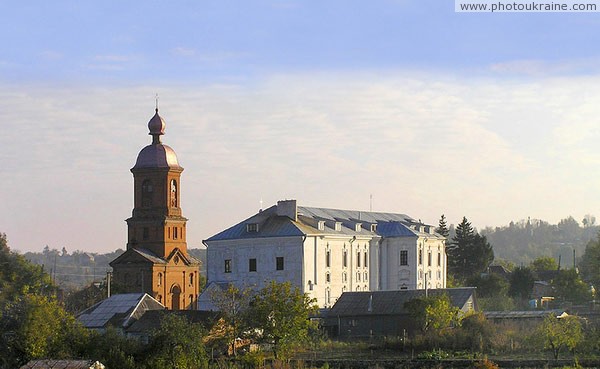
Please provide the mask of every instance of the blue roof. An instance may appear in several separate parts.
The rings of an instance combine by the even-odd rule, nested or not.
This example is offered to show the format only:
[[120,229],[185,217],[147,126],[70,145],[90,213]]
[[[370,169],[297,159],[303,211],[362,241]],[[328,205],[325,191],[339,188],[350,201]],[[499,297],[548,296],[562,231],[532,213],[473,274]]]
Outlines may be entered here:
[[[236,239],[243,239],[277,237],[287,237],[323,234],[356,235],[390,237],[416,237],[426,234],[418,228],[426,225],[404,214],[334,209],[297,206],[297,220],[277,214],[277,204],[265,210],[261,211],[247,219],[207,239],[206,242]],[[323,223],[321,229],[317,228],[319,221]],[[429,237],[434,236],[443,237],[439,235],[427,233]],[[253,230],[249,230],[249,225],[255,225]],[[339,223],[340,227],[336,228],[335,223]],[[355,226],[360,223],[360,227]]]

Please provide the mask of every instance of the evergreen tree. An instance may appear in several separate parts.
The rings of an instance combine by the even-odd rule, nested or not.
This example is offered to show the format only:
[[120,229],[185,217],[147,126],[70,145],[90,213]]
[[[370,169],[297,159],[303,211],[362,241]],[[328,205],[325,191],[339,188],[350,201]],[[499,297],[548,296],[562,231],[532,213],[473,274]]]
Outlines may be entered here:
[[449,228],[448,230],[446,219],[444,214],[442,214],[440,219],[438,229],[437,227],[436,232],[446,238],[449,238]]
[[456,234],[447,248],[448,258],[448,271],[455,277],[463,281],[470,277],[476,276],[485,271],[494,259],[494,255],[493,250],[486,237],[478,234],[465,216],[462,221],[456,228]]

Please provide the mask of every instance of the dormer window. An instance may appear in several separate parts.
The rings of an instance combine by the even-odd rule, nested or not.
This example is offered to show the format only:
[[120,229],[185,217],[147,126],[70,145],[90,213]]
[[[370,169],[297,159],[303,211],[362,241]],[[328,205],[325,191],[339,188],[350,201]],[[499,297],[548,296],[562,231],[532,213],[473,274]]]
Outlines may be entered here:
[[259,228],[258,223],[250,223],[246,224],[246,231],[249,233],[254,233],[258,232]]
[[322,230],[320,231],[324,230],[325,226],[325,221],[318,221],[318,230]]
[[341,231],[342,223],[340,222],[335,222],[335,231]]
[[356,232],[360,232],[362,229],[362,224],[360,223],[356,223],[355,226],[355,230]]
[[377,230],[377,224],[371,224],[371,232],[376,232]]

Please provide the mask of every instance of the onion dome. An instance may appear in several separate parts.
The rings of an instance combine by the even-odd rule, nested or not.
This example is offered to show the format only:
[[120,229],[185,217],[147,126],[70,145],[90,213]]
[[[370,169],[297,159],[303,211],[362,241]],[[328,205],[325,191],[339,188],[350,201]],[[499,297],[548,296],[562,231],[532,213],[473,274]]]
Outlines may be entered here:
[[158,113],[158,108],[155,109],[155,114],[151,119],[148,124],[149,131],[149,135],[156,136],[164,135],[165,125],[165,123],[161,116]]
[[135,166],[131,169],[146,168],[181,168],[178,161],[175,151],[167,145],[161,143],[160,136],[164,135],[165,127],[165,123],[161,116],[158,113],[158,109],[156,109],[155,114],[148,123],[149,134],[153,136],[153,140],[151,144],[143,148],[138,155]]

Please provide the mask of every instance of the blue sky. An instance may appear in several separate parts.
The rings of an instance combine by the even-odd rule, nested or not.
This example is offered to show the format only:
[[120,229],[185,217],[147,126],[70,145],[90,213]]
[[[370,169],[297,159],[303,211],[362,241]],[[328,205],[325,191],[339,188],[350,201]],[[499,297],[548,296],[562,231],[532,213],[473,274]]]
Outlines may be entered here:
[[555,222],[567,216],[599,215],[600,153],[597,147],[600,137],[600,13],[455,13],[453,0],[344,1],[249,1],[6,2],[0,6],[0,114],[4,129],[0,137],[0,200],[5,210],[0,213],[0,231],[8,234],[11,247],[23,251],[51,247],[103,252],[126,246],[125,220],[131,213],[133,183],[130,170],[140,149],[149,143],[146,125],[153,113],[155,93],[160,95],[160,112],[168,124],[164,141],[175,149],[185,169],[182,186],[182,207],[188,221],[188,246],[199,247],[202,240],[256,212],[262,199],[265,207],[285,198],[295,198],[304,205],[368,210],[372,194],[374,210],[405,213],[435,225],[443,212],[453,224],[466,215],[477,227],[498,226],[529,217]]

